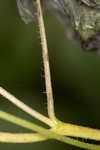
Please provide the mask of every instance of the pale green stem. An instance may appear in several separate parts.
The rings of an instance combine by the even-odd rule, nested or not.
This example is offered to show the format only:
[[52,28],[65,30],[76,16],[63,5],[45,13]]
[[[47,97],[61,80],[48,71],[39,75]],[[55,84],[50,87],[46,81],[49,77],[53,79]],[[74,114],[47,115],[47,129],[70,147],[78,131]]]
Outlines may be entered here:
[[[56,119],[55,116],[54,110],[53,97],[51,82],[50,69],[49,65],[48,52],[47,42],[46,37],[44,24],[42,12],[41,7],[40,0],[37,0],[37,5],[38,15],[38,19],[40,31],[41,40],[42,44],[42,50],[43,54],[44,68],[45,73],[46,87],[47,94],[48,104],[48,112],[49,116],[52,120],[56,121],[56,127],[54,128],[54,132],[55,130],[59,132],[59,134],[63,133],[67,135],[67,131],[70,136],[71,136],[75,135],[73,136],[88,138],[92,139],[92,136],[90,135],[93,135],[93,139],[96,139],[96,134],[98,133],[99,134],[99,133],[98,130],[91,129],[83,127],[75,126],[70,124],[66,124],[65,126],[65,124],[62,123],[61,129],[60,131],[59,124]],[[98,134],[98,138],[97,139],[100,138],[100,137]],[[63,128],[63,124],[64,125],[65,129]],[[87,133],[84,132],[86,131]],[[74,129],[75,127],[75,131]]]
[[55,131],[54,132],[59,134],[62,135],[70,136],[83,138],[88,139],[99,141],[100,141],[100,130],[99,129],[95,129],[87,127],[80,126],[67,123],[64,123],[60,121],[59,120],[57,126],[53,127],[55,128],[51,130]]
[[[70,124],[61,122],[59,121],[57,121],[57,126],[54,127],[54,123],[51,123],[53,122],[49,119],[48,118],[44,119],[44,116],[42,114],[42,120],[41,118],[41,114],[37,115],[36,114],[37,114],[39,113],[35,111],[35,114],[34,111],[34,110],[31,109],[31,111],[29,107],[24,104],[24,105],[23,107],[23,103],[16,98],[12,95],[6,91],[2,88],[0,88],[0,94],[2,95],[14,103],[16,103],[16,105],[21,107],[25,109],[24,110],[30,112],[28,111],[29,109],[31,114],[32,111],[32,116],[35,115],[34,116],[36,115],[36,116],[39,120],[43,121],[45,120],[45,122],[46,124],[51,125],[54,129],[53,128],[54,132],[55,132],[59,134],[70,136],[72,136],[84,138],[88,139],[97,140],[99,141],[100,139],[100,130],[93,129],[80,126]],[[39,115],[39,119],[38,117]]]
[[[22,109],[34,117],[47,124],[54,128],[50,129],[46,129],[33,123],[27,121],[14,116],[9,114],[2,111],[0,111],[0,118],[4,119],[11,122],[21,126],[32,130],[33,131],[39,132],[41,134],[37,134],[36,132],[36,138],[40,138],[38,137],[41,136],[41,139],[39,140],[48,139],[55,139],[72,145],[87,149],[94,150],[100,150],[100,146],[94,145],[95,144],[90,144],[78,141],[71,138],[66,137],[64,135],[66,135],[80,137],[88,138],[92,139],[91,135],[92,137],[93,135],[93,139],[96,139],[96,134],[99,134],[99,131],[95,129],[95,130],[93,129],[77,126],[74,125],[61,123],[58,121],[56,119],[54,111],[53,96],[51,82],[50,71],[48,55],[48,51],[46,38],[44,25],[41,7],[40,2],[40,0],[37,0],[38,19],[40,28],[40,33],[42,45],[43,52],[42,50],[43,55],[44,67],[45,72],[46,88],[48,104],[48,112],[50,119],[49,119],[35,111],[36,110],[33,110],[27,106],[2,88],[0,88],[0,91],[1,95],[5,97]],[[10,133],[8,133],[9,135],[9,137],[11,137]],[[55,125],[55,129],[54,127],[54,123],[56,123]],[[98,141],[99,139],[99,135],[97,139]],[[17,133],[16,135],[15,139],[17,137]],[[40,139],[35,139],[36,141]],[[74,134],[76,131],[76,135]],[[1,132],[1,136],[2,138],[2,134]],[[86,131],[87,133],[87,134],[85,133]],[[60,134],[65,134],[63,135]],[[19,139],[22,140],[24,139]],[[69,134],[68,132],[69,130]],[[84,135],[83,133],[84,131]],[[7,140],[6,138],[5,140]],[[16,140],[18,140],[17,138]],[[80,133],[77,133],[78,132]],[[28,134],[27,135],[28,137]],[[1,140],[2,142],[2,139]]]
[[40,35],[42,47],[43,62],[44,66],[45,79],[46,91],[47,97],[48,113],[49,117],[55,122],[53,123],[56,123],[56,119],[54,109],[54,105],[53,94],[51,80],[50,68],[49,61],[48,50],[46,36],[44,24],[43,16],[41,7],[40,0],[36,0],[37,4],[38,21],[40,31]]
[[1,87],[0,88],[0,95],[1,95],[7,99],[18,107],[23,110],[27,113],[31,115],[33,117],[34,117],[39,120],[52,127],[53,125],[54,127],[54,123],[51,121],[53,120],[51,120],[38,112],[26,105],[14,96],[10,93],[6,91],[6,90]]
[[0,142],[11,143],[25,143],[38,142],[46,140],[46,138],[38,133],[10,133],[0,132]]
[[8,121],[21,126],[32,130],[33,131],[39,132],[40,134],[49,139],[54,139],[70,144],[74,146],[75,146],[87,149],[94,150],[100,150],[100,146],[94,145],[95,144],[90,144],[78,141],[79,140],[76,140],[66,137],[62,135],[56,134],[55,132],[51,131],[48,129],[46,129],[40,126],[33,123],[31,123],[25,120],[21,119],[18,117],[16,117],[12,115],[2,111],[0,111],[0,118],[4,119]]

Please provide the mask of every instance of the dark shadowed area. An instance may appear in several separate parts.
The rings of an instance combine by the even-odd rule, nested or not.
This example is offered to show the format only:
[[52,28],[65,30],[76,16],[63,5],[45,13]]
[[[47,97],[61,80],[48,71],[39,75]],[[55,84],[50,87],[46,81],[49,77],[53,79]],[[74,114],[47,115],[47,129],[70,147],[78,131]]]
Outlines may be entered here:
[[[85,52],[81,49],[79,44],[74,41],[68,40],[65,34],[65,31],[60,23],[52,16],[46,12],[44,16],[48,43],[52,80],[54,93],[55,105],[56,116],[61,120],[67,122],[75,124],[87,126],[95,128],[100,128],[100,89],[100,56],[93,52]],[[18,13],[18,10],[16,5],[16,1],[10,1],[2,0],[0,4],[0,63],[0,86],[1,86],[13,94],[21,100],[30,106],[43,114],[47,115],[46,98],[44,82],[43,64],[42,60],[40,39],[39,35],[39,31],[37,23],[31,23],[27,25],[22,21]],[[80,150],[80,148],[76,148],[60,142],[52,140],[39,143],[25,144],[0,144],[0,149],[5,150],[44,150],[66,150]],[[5,111],[35,122],[40,123],[36,120],[25,113],[6,100],[0,96],[0,109]],[[30,131],[2,120],[0,120],[0,131],[21,132],[30,132]]]

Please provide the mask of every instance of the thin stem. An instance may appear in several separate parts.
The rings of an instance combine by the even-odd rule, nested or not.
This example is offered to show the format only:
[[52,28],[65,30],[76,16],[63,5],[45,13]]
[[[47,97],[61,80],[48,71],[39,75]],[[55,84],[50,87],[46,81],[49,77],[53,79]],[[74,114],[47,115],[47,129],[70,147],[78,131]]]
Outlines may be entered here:
[[0,142],[11,143],[25,143],[38,142],[46,140],[47,139],[43,136],[37,133],[12,133],[0,132]]
[[60,121],[59,120],[57,125],[54,129],[50,129],[56,133],[61,134],[59,135],[64,135],[68,136],[77,137],[88,139],[99,141],[100,141],[100,130],[86,127],[75,125],[67,123],[64,123]]
[[0,94],[7,99],[17,106],[21,109],[25,111],[27,113],[39,120],[52,127],[54,125],[52,121],[48,118],[43,115],[42,115],[38,112],[26,105],[14,96],[1,87],[0,88]]
[[0,111],[0,118],[4,119],[10,122],[21,126],[32,130],[33,131],[35,131],[39,133],[45,137],[43,138],[52,139],[56,139],[56,140],[64,142],[72,145],[75,146],[87,149],[94,150],[100,150],[100,146],[98,146],[94,144],[90,144],[78,141],[79,140],[75,140],[71,138],[66,137],[62,135],[60,135],[48,129],[46,129],[40,126],[33,123],[31,123],[23,119],[21,119],[18,117],[16,117],[12,115],[2,111]]
[[[30,122],[15,116],[8,113],[0,110],[0,118],[8,121],[15,124],[23,127],[31,130],[35,131],[34,125],[35,124]],[[38,125],[35,125],[35,126],[37,130]]]
[[[100,130],[92,129],[93,128],[88,128],[80,126],[70,124],[61,122],[60,121],[58,122],[57,120],[57,124],[56,128],[53,129],[53,131],[59,134],[64,135],[78,137],[89,139],[96,140],[100,140]],[[29,111],[31,115],[37,117],[37,119],[38,119],[44,122],[44,116],[40,117],[41,114],[38,115],[40,116],[36,115],[39,113],[31,109],[31,110],[30,112],[30,108],[21,102],[12,95],[6,91],[2,88],[0,88],[0,94],[2,95],[18,106],[29,113]],[[54,124],[52,122],[52,121],[47,118],[45,119],[45,123],[52,126],[53,128]],[[31,113],[32,110],[32,115]],[[39,117],[41,118],[38,118]]]
[[40,33],[42,48],[43,61],[44,65],[45,80],[46,90],[47,98],[48,110],[48,114],[51,119],[55,122],[56,122],[56,119],[54,109],[53,93],[52,90],[51,78],[50,69],[49,61],[48,50],[47,44],[46,35],[44,24],[42,11],[41,7],[40,0],[36,0],[37,4],[38,21],[39,25]]

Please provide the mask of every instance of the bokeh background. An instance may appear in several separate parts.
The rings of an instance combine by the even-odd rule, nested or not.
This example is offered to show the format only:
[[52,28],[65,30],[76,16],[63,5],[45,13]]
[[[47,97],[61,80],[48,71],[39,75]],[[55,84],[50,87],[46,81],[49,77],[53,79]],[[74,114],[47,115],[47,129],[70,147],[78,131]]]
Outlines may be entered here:
[[[45,18],[45,22],[48,44],[49,50],[51,71],[55,103],[55,109],[57,117],[61,120],[67,122],[75,124],[87,126],[95,128],[100,128],[100,64],[100,56],[94,53],[89,53],[82,51],[79,44],[73,41],[68,40],[65,34],[65,32],[61,24],[52,16],[48,13],[45,13],[44,18]],[[16,1],[10,1],[2,0],[0,3],[0,67],[0,85],[20,99],[27,104],[41,113],[47,115],[46,98],[44,82],[43,64],[42,60],[40,39],[39,35],[39,31],[37,23],[33,23],[26,25],[24,23],[21,19],[18,13],[18,10],[16,5]],[[52,140],[41,143],[23,144],[0,144],[0,149],[5,150],[28,150],[47,150],[45,149],[52,150],[50,149],[59,150],[80,150],[80,148],[76,148],[63,143]],[[17,108],[12,104],[0,96],[0,109],[5,111],[35,122],[41,124],[39,122]],[[0,119],[0,130],[4,131],[19,132],[32,132],[25,129],[9,123]]]

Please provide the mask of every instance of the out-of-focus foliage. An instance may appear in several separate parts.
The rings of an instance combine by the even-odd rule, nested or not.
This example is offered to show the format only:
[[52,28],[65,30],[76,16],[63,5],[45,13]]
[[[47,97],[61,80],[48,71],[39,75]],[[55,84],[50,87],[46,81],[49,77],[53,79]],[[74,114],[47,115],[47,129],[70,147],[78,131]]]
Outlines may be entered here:
[[[57,117],[64,121],[76,124],[88,126],[96,128],[100,127],[99,113],[100,99],[100,56],[94,53],[89,53],[83,52],[77,43],[70,41],[66,38],[65,32],[62,27],[60,23],[48,13],[46,11],[45,16],[44,15],[48,43],[50,59],[51,66],[52,80],[54,92],[55,106]],[[26,25],[22,21],[19,15],[17,10],[16,1],[10,1],[2,0],[0,4],[0,62],[0,85],[18,97],[27,104],[39,111],[46,114],[46,100],[44,84],[43,79],[44,81],[43,67],[41,55],[41,47],[40,42],[39,31],[37,23],[33,23]],[[70,146],[66,144],[60,143],[56,141],[48,141],[48,142],[28,144],[0,144],[0,149],[5,150],[19,150],[26,149],[33,150],[49,149],[66,150],[77,150],[80,148],[75,148]],[[38,122],[21,111],[10,103],[6,101],[0,96],[0,108],[6,111],[28,119],[31,121]],[[17,132],[27,132],[27,130],[16,126],[4,121],[0,120],[0,130],[6,131]]]

